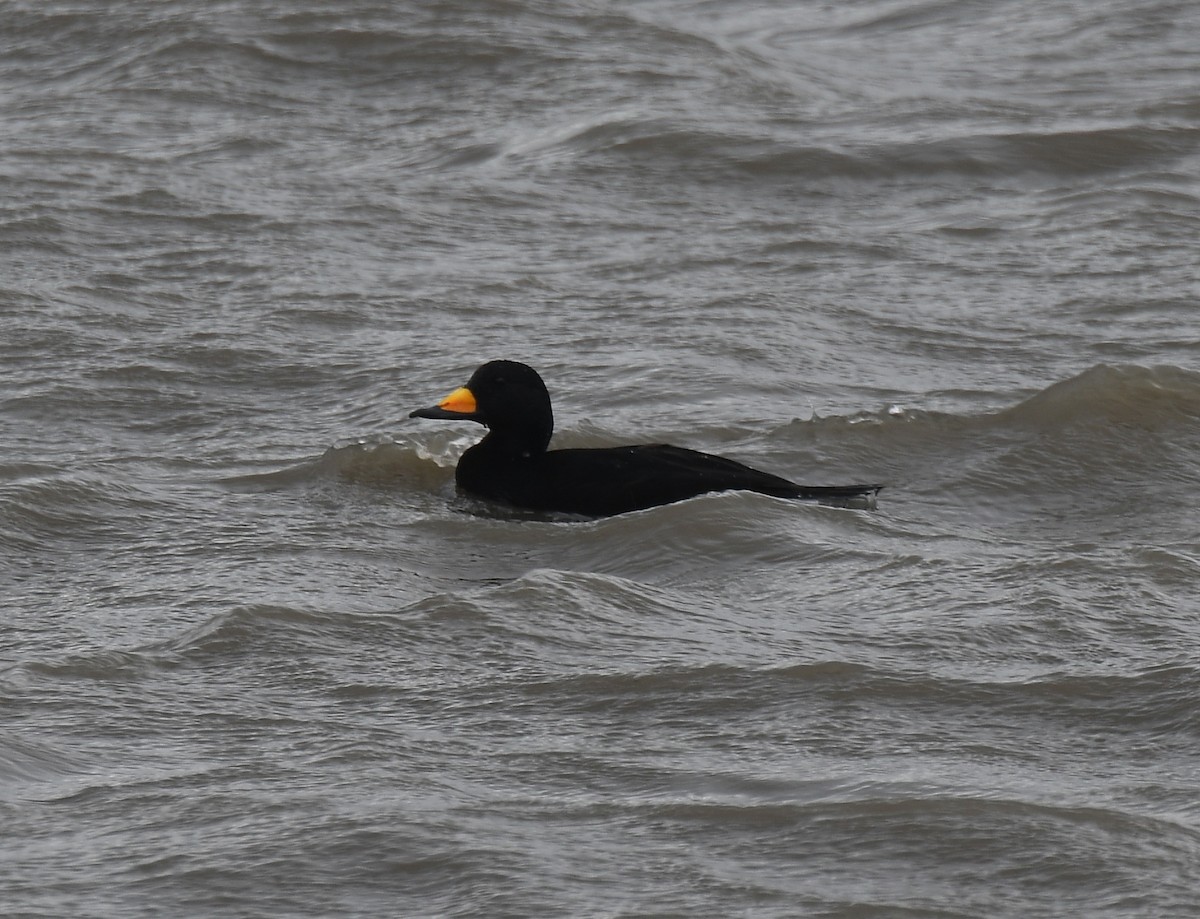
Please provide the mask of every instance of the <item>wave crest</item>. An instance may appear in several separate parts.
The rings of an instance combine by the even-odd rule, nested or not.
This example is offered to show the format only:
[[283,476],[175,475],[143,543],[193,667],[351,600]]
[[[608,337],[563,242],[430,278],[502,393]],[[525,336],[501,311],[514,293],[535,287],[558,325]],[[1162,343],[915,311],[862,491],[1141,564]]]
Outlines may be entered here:
[[407,481],[422,489],[433,490],[452,477],[454,465],[467,443],[461,438],[450,433],[439,437],[435,435],[422,442],[357,442],[330,447],[321,456],[279,470],[222,479],[219,483],[234,490],[257,491],[273,491],[331,481],[359,485],[384,487]]
[[1093,367],[1076,376],[1052,385],[1002,413],[1003,420],[1039,429],[1096,423],[1153,429],[1200,419],[1200,373],[1171,366],[1144,367],[1132,365],[1113,366],[1101,364]]

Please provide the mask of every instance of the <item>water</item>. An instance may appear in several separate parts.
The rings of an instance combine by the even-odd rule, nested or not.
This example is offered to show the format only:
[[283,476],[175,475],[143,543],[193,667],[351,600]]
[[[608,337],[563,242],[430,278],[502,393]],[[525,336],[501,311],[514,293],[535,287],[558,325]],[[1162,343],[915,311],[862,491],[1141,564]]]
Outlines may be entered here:
[[[0,400],[0,701],[0,912],[16,917],[467,916],[1191,917],[1200,914],[1200,718],[1199,388],[1195,241],[1200,224],[1200,7],[1189,3],[524,3],[448,4],[128,2],[117,6],[40,0],[0,8],[0,308],[5,384]],[[846,511],[734,493],[595,522],[537,521],[454,494],[452,465],[479,430],[406,418],[497,356],[538,366],[555,399],[559,446],[662,441],[721,453],[809,483],[886,481],[877,512]]]

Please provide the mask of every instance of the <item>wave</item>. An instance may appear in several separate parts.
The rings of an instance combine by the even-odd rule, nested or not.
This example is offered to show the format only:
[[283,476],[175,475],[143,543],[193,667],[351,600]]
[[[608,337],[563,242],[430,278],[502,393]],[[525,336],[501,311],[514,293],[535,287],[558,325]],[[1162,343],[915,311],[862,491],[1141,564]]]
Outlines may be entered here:
[[346,628],[356,617],[351,614],[313,612],[288,606],[267,604],[252,604],[236,607],[210,617],[175,637],[148,645],[137,653],[153,656],[156,660],[166,663],[212,657],[229,658],[268,648],[274,653],[292,646],[322,647],[332,633]]
[[321,613],[281,605],[251,604],[236,607],[213,615],[174,636],[131,648],[97,648],[85,651],[53,655],[15,662],[0,670],[0,684],[15,688],[34,680],[69,681],[89,681],[109,683],[137,682],[155,678],[166,671],[199,663],[212,658],[233,658],[264,651],[277,655],[282,649],[323,648],[333,635],[355,627],[362,618],[350,613]]
[[[847,426],[842,419],[821,419],[820,444],[830,456],[840,455],[892,486],[881,495],[881,507],[907,490],[921,492],[926,500],[970,502],[989,496],[1033,507],[1080,500],[1106,500],[1123,491],[1131,498],[1139,491],[1147,502],[1177,503],[1180,484],[1200,481],[1196,450],[1200,445],[1200,373],[1172,366],[1155,367],[1096,365],[1073,377],[1052,384],[1009,407],[979,414],[955,414],[902,406],[852,419],[858,423]],[[792,431],[790,436],[812,439],[810,433]]]
[[1055,429],[1099,424],[1128,426],[1149,430],[1157,430],[1200,421],[1200,373],[1171,366],[1144,367],[1132,365],[1116,366],[1102,364],[1093,367],[1072,378],[1053,384],[998,416],[1003,422],[1038,430]]
[[744,793],[735,793],[742,783],[739,776],[722,777],[723,792],[710,792],[702,797],[626,804],[626,809],[646,810],[663,819],[705,823],[718,822],[724,827],[753,826],[791,827],[809,821],[858,825],[865,836],[891,836],[906,825],[960,823],[978,826],[990,824],[1001,833],[995,843],[999,855],[1010,843],[1002,840],[1007,833],[1026,832],[1031,824],[1050,832],[1057,825],[1064,835],[1081,833],[1120,834],[1169,850],[1175,845],[1191,848],[1200,840],[1200,834],[1175,820],[1141,814],[1112,807],[1055,803],[985,794],[925,783],[885,782],[781,782],[765,789],[749,782]]
[[336,481],[356,485],[384,487],[410,483],[418,489],[433,490],[451,481],[456,459],[473,441],[451,433],[431,435],[422,441],[361,441],[330,447],[320,456],[279,470],[222,478],[217,483],[232,490],[251,491],[272,491]]
[[0,785],[5,789],[0,794],[7,798],[13,795],[13,786],[29,782],[43,782],[84,771],[84,764],[63,750],[45,743],[25,740],[4,732],[0,734]]
[[59,11],[31,8],[5,12],[5,31],[0,47],[43,83],[97,91],[129,91],[168,95],[178,100],[207,99],[213,89],[267,108],[298,98],[317,75],[359,85],[418,80],[462,79],[474,70],[479,78],[494,80],[496,67],[546,67],[563,55],[560,44],[542,39],[541,28],[500,27],[468,15],[449,17],[413,10],[349,17],[342,11],[318,12],[266,10],[244,16],[214,17],[185,5],[165,4],[123,12],[116,9]]
[[876,717],[921,717],[935,733],[943,725],[969,726],[987,718],[1037,724],[1046,731],[1101,730],[1110,735],[1154,735],[1179,739],[1200,735],[1200,720],[1191,701],[1200,686],[1200,670],[1190,664],[1168,664],[1118,672],[1088,672],[1078,664],[1073,671],[1049,672],[1022,680],[982,680],[833,659],[781,666],[734,665],[727,662],[682,665],[665,658],[652,668],[643,657],[639,666],[622,666],[622,657],[615,655],[589,672],[576,669],[556,675],[530,675],[518,688],[530,698],[553,698],[560,704],[589,708],[616,705],[693,715],[719,712],[722,718],[735,718],[779,706],[812,712],[815,717],[846,706],[874,712]]
[[119,539],[126,527],[143,525],[160,514],[167,505],[162,494],[149,483],[127,476],[116,477],[110,470],[93,468],[59,469],[47,466],[32,467],[0,466],[0,543],[40,555],[48,543],[60,540],[75,542]]
[[820,424],[832,430],[850,423],[867,429],[885,427],[896,429],[910,426],[966,432],[1007,431],[1037,432],[1122,426],[1150,431],[1192,428],[1200,419],[1200,372],[1169,365],[1150,366],[1098,364],[1066,379],[1051,384],[1007,408],[976,414],[952,414],[897,404],[876,412],[865,412],[852,416],[827,416],[791,424]]
[[994,176],[1038,174],[1071,175],[1163,168],[1193,153],[1200,133],[1193,129],[1132,124],[1094,128],[1065,127],[1057,131],[962,134],[918,140],[903,138],[876,141],[866,146],[832,140],[823,143],[808,135],[803,140],[781,133],[739,133],[733,125],[718,132],[698,122],[627,112],[616,113],[487,146],[474,143],[452,162],[471,165],[498,157],[550,161],[564,157],[587,159],[600,168],[608,157],[623,170],[631,159],[643,167],[658,164],[677,174],[689,171],[696,175],[726,176],[738,174],[764,178],[812,177],[868,180],[947,175]]

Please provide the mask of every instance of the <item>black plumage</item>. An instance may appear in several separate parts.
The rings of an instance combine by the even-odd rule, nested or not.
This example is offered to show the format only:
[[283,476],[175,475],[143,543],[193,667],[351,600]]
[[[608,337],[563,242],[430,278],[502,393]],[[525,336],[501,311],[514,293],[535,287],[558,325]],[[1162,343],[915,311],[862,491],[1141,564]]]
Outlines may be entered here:
[[409,417],[471,420],[489,427],[485,438],[465,452],[457,465],[456,482],[464,491],[480,497],[536,511],[559,512],[599,517],[672,503],[706,493],[736,490],[850,506],[872,506],[880,485],[805,486],[722,457],[668,445],[640,445],[600,448],[547,449],[554,428],[550,396],[540,375],[524,363],[500,360],[487,363],[477,369],[466,386],[454,391],[436,406],[414,411]]

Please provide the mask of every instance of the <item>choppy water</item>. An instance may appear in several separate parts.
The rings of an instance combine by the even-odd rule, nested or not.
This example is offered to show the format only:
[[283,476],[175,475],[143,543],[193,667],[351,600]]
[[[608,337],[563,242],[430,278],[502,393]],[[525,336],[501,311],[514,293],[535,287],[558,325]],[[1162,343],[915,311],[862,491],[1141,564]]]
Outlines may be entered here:
[[[1200,328],[1196,247],[1200,218],[1200,6],[1190,2],[525,3],[24,2],[0,4],[0,433],[0,913],[18,917],[463,916],[1192,917],[1200,914]],[[494,356],[530,361],[550,382],[562,445],[663,441],[722,453],[807,482],[887,481],[877,512],[844,511],[734,493],[590,523],[531,520],[454,495],[453,462],[479,431],[404,419]]]

